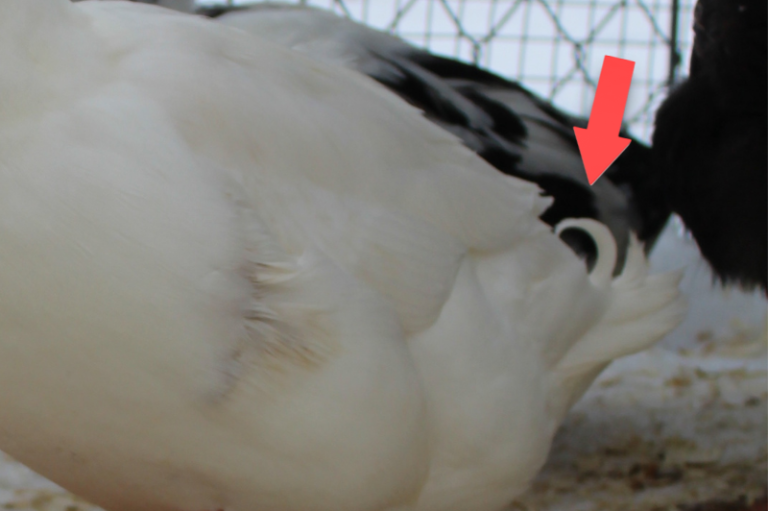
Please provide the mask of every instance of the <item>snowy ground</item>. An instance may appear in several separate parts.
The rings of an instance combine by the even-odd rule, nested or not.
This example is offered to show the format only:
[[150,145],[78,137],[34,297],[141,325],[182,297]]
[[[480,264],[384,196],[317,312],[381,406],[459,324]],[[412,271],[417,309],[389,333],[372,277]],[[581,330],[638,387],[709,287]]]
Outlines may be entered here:
[[[554,443],[548,463],[527,494],[510,508],[515,511],[763,511],[768,475],[766,449],[768,406],[768,342],[766,338],[765,299],[756,295],[712,292],[709,273],[697,258],[695,247],[669,231],[651,258],[656,272],[688,265],[683,285],[692,308],[689,320],[655,349],[616,361],[602,375],[570,413]],[[97,511],[14,461],[0,458],[0,508],[24,511]]]

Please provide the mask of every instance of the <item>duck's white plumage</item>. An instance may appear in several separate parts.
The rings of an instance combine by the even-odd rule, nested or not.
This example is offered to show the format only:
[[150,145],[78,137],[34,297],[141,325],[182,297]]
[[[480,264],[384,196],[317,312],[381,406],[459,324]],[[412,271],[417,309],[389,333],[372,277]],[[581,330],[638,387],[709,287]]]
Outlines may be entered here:
[[[215,23],[149,6],[115,2],[70,4],[67,0],[3,0],[0,13],[0,448],[54,480],[110,510],[197,511],[493,511],[502,507],[524,488],[544,460],[557,423],[599,370],[612,358],[647,346],[674,326],[680,313],[675,276],[646,276],[642,251],[635,245],[620,278],[587,274],[574,254],[537,218],[547,203],[533,185],[502,175],[395,96],[364,77],[305,57]],[[583,220],[605,255],[613,240],[601,225]]]

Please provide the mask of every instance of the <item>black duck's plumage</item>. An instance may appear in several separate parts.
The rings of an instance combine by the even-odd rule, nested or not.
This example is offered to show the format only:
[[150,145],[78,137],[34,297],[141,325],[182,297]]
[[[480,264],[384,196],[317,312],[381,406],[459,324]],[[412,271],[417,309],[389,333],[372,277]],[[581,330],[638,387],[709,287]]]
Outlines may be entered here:
[[766,291],[768,268],[768,80],[768,39],[766,33],[766,0],[699,0],[695,13],[695,38],[689,78],[673,91],[657,113],[653,142],[655,162],[670,206],[679,214],[696,239],[702,253],[722,281],[738,283],[748,288],[758,286]]

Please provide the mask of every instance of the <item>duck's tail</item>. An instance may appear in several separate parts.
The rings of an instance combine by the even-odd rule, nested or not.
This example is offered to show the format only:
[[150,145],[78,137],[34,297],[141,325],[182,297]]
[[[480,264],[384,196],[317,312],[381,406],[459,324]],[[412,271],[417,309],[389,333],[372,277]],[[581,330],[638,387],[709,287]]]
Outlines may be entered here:
[[648,265],[641,245],[633,234],[630,242],[624,269],[618,277],[611,278],[616,259],[616,249],[614,240],[607,228],[598,222],[586,219],[570,219],[558,225],[557,232],[567,228],[579,228],[591,235],[598,249],[598,260],[589,276],[593,285],[606,291],[608,297],[606,309],[601,318],[565,351],[554,364],[555,381],[562,391],[557,398],[563,414],[580,397],[600,371],[612,360],[646,349],[662,338],[679,324],[683,317],[686,307],[678,288],[682,274],[678,272],[651,275],[647,274]]

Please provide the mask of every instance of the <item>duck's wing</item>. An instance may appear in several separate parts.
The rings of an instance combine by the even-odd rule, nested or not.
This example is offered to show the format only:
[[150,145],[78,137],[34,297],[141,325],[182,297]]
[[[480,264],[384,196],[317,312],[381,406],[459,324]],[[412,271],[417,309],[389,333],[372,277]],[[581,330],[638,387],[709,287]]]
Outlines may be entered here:
[[[474,66],[428,53],[392,36],[317,9],[268,5],[248,8],[214,8],[203,12],[219,21],[248,31],[323,60],[343,65],[372,77],[424,112],[427,118],[461,138],[466,145],[500,171],[537,184],[554,202],[541,218],[550,225],[555,225],[565,218],[580,217],[596,219],[608,226],[618,241],[621,261],[632,230],[649,249],[669,216],[650,167],[650,150],[635,140],[595,185],[588,185],[572,126],[585,126],[586,120],[571,117],[517,84]],[[589,238],[570,230],[563,236],[578,252],[594,259],[595,249]]]

